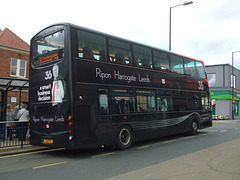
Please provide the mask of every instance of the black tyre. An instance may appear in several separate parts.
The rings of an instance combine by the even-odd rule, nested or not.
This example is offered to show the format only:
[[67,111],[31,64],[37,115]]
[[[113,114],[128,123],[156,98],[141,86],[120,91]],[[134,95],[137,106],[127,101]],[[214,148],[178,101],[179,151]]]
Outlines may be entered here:
[[117,144],[117,148],[122,150],[131,147],[133,140],[133,134],[131,129],[127,126],[123,126],[120,130],[118,134]]
[[196,135],[198,132],[198,122],[196,120],[192,120],[191,125],[191,135]]

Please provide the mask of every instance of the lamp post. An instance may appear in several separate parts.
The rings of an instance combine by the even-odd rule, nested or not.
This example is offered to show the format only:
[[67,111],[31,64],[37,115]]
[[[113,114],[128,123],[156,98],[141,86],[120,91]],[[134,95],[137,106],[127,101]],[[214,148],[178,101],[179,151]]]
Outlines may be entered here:
[[171,51],[171,9],[182,5],[184,6],[189,5],[193,3],[192,1],[188,1],[186,2],[185,2],[181,4],[180,4],[170,7],[170,15],[169,30],[169,51]]
[[235,81],[234,74],[234,53],[239,53],[240,51],[236,51],[232,52],[232,119],[234,119],[234,79]]

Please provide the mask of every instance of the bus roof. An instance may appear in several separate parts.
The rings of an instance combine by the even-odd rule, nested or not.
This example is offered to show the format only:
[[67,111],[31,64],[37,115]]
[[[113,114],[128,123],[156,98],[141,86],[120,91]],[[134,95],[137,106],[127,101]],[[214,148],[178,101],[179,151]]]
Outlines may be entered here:
[[[139,45],[151,48],[152,49],[158,50],[175,55],[181,56],[182,57],[187,58],[200,62],[204,64],[204,62],[205,61],[190,57],[180,54],[165,50],[158,47],[153,47],[155,46],[148,45],[131,40],[129,40],[116,36],[99,31],[95,30],[80,26],[71,23],[67,23],[65,22],[63,23],[59,23],[51,25],[45,28],[36,34],[32,39],[40,38],[42,33],[43,32],[48,29],[52,27],[59,26],[70,26],[79,29],[94,33],[109,37],[110,38],[112,38],[127,42],[128,42]],[[53,30],[48,32],[45,34],[50,34],[58,30],[55,29]],[[59,29],[61,29],[60,27]]]

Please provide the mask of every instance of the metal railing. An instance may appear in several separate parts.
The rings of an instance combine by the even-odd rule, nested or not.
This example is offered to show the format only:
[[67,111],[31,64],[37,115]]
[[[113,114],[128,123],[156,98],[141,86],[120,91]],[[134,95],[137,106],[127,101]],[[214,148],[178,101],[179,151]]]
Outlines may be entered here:
[[29,139],[30,137],[28,129],[28,122],[24,121],[2,121],[4,122],[0,122],[0,148],[8,147],[19,146],[23,147],[25,145],[29,145]]

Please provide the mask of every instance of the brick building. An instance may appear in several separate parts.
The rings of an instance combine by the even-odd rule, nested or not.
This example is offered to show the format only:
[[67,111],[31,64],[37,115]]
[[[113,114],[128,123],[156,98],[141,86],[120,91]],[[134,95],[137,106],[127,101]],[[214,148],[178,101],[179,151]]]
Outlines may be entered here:
[[7,104],[11,104],[13,107],[20,103],[19,101],[27,103],[28,101],[28,90],[27,85],[28,87],[29,69],[29,56],[30,46],[24,41],[10,30],[7,27],[3,30],[0,29],[0,94],[0,103],[2,111],[1,112],[1,120],[5,119],[4,118],[3,112]]

